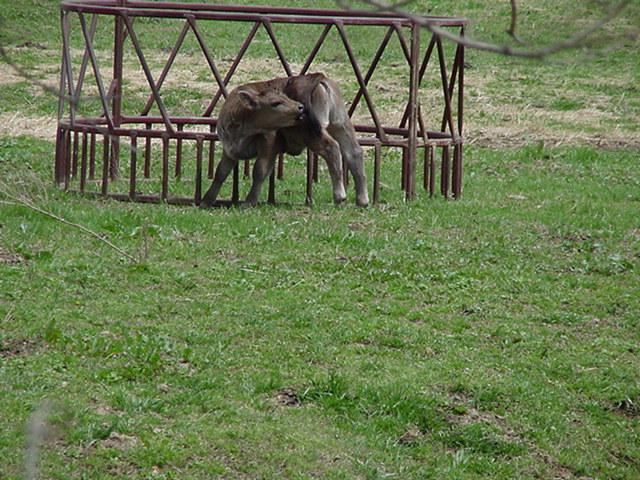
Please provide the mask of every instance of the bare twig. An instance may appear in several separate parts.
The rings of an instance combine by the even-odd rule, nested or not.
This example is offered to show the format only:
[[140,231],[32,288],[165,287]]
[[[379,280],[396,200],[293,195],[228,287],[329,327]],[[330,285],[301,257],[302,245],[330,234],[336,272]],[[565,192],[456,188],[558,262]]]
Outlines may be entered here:
[[[535,49],[528,49],[514,48],[508,45],[485,42],[471,39],[465,36],[455,34],[434,24],[429,18],[407,12],[396,5],[380,0],[362,0],[360,1],[381,11],[391,12],[411,21],[425,28],[440,37],[470,48],[510,56],[534,59],[543,59],[561,51],[579,48],[596,32],[609,22],[618,16],[630,5],[632,0],[622,0],[610,9],[604,16],[582,30],[565,40],[546,47]],[[347,9],[351,9],[347,0],[336,0],[338,4]]]
[[519,43],[522,43],[521,39],[517,35],[516,31],[518,20],[518,9],[517,0],[510,0],[511,10],[511,20],[509,28],[507,32],[513,39]]
[[[138,263],[137,259],[99,234],[80,224],[69,221],[53,213],[43,209],[24,199],[16,197],[1,189],[0,192],[8,198],[12,200],[14,205],[23,206],[28,208],[43,215],[58,221],[64,224],[78,229],[84,233],[100,241],[108,246],[133,263]],[[11,202],[3,202],[7,204]]]
[[[14,70],[19,76],[37,86],[45,92],[53,95],[57,98],[60,97],[60,93],[58,89],[38,79],[32,74],[22,67],[10,57],[6,50],[3,46],[0,46],[0,59]],[[69,101],[75,104],[75,99],[66,96],[62,97],[67,101]]]

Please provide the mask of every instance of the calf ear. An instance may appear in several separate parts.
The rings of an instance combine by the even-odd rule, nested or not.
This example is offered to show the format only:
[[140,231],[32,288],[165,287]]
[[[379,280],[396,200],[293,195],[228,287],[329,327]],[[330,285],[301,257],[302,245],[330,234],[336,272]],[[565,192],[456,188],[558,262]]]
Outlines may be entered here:
[[246,90],[242,90],[238,92],[238,94],[240,98],[249,108],[254,109],[257,107],[257,103],[255,97],[253,93]]

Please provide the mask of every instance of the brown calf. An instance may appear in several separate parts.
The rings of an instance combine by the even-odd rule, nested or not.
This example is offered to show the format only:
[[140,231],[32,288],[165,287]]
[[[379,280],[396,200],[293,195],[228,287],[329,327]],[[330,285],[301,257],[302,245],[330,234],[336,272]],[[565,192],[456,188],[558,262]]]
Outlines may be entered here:
[[339,90],[336,83],[320,73],[251,83],[236,88],[229,95],[220,113],[217,128],[223,147],[223,153],[211,186],[202,199],[201,207],[213,206],[223,183],[238,161],[256,157],[253,172],[253,183],[245,201],[253,206],[257,203],[264,181],[273,170],[277,154],[282,152],[297,155],[306,147],[325,158],[332,181],[334,203],[342,203],[347,199],[342,176],[342,158],[355,179],[356,205],[365,206],[369,203],[362,153]]

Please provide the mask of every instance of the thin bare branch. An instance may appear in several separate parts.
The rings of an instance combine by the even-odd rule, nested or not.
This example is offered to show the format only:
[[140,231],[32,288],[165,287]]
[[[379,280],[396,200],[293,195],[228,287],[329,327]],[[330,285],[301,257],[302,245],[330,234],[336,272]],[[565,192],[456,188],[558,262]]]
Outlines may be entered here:
[[[360,0],[364,3],[375,8],[379,11],[391,12],[420,25],[438,36],[469,48],[496,53],[507,56],[535,59],[543,59],[558,52],[578,48],[584,45],[587,40],[605,25],[618,16],[630,5],[632,0],[623,0],[611,8],[604,16],[565,40],[543,48],[531,49],[514,48],[508,45],[485,42],[471,39],[465,36],[458,35],[435,25],[433,21],[428,18],[408,12],[395,5],[379,0]],[[337,0],[340,5],[349,9],[351,8],[345,0]]]
[[[99,234],[80,224],[69,221],[53,213],[43,209],[35,205],[29,201],[23,198],[19,198],[11,194],[4,189],[0,189],[0,193],[10,199],[14,205],[23,206],[50,218],[51,218],[64,224],[78,229],[84,233],[98,240],[117,252],[124,257],[133,263],[138,263],[137,259]],[[11,202],[4,202],[5,204],[9,204]]]
[[516,32],[518,21],[518,9],[517,0],[510,0],[511,12],[511,20],[509,28],[507,32],[515,41],[519,43],[523,43],[518,36]]

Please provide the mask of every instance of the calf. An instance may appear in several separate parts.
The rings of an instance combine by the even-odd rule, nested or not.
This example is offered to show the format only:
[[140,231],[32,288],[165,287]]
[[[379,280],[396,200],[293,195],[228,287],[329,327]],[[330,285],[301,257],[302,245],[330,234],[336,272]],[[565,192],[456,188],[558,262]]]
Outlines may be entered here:
[[325,158],[332,181],[334,203],[342,203],[347,199],[341,170],[343,158],[354,178],[357,205],[365,207],[369,203],[362,153],[339,90],[336,83],[320,73],[251,83],[236,88],[229,95],[220,113],[216,130],[223,146],[223,153],[211,186],[204,196],[200,205],[206,207],[214,204],[223,183],[238,161],[256,157],[253,172],[253,183],[245,201],[253,206],[257,203],[264,181],[273,170],[278,153],[300,154],[305,146]]

